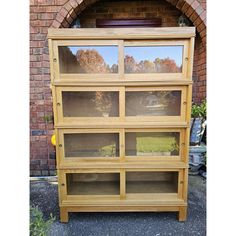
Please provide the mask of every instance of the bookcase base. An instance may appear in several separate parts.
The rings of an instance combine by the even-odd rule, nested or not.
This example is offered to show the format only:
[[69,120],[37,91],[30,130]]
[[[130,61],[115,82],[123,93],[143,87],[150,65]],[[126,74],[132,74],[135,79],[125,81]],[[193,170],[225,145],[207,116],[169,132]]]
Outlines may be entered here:
[[187,206],[62,206],[64,207],[60,207],[60,219],[61,223],[67,223],[69,219],[69,212],[177,212],[178,214],[178,220],[181,222],[186,221],[187,215]]

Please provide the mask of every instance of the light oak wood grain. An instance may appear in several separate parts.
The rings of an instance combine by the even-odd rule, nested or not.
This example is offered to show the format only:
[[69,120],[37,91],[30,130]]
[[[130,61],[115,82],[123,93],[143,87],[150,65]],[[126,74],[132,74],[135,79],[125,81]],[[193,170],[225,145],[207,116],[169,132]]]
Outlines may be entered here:
[[[133,28],[111,29],[49,29],[48,35],[51,82],[51,86],[53,98],[54,123],[56,138],[56,152],[60,214],[61,222],[68,222],[70,212],[118,212],[149,211],[158,212],[163,211],[178,212],[178,221],[185,221],[187,216],[188,166],[188,161],[192,91],[192,79],[195,27],[165,27],[161,28],[139,28],[138,30]],[[116,46],[118,51],[118,73],[104,74],[60,73],[62,64],[60,64],[58,46],[97,46]],[[158,73],[126,74],[124,68],[124,46],[169,46],[183,46],[182,63],[182,73]],[[118,117],[63,117],[62,91],[86,91],[93,92],[100,91],[115,92],[119,93]],[[125,93],[133,91],[177,91],[181,91],[181,110],[179,116],[139,116],[135,117],[127,116],[125,111],[126,101]],[[180,132],[180,138],[179,155],[167,156],[125,156],[125,134],[130,132]],[[119,137],[119,157],[104,157],[65,157],[65,147],[64,134],[78,134],[96,134],[117,133]],[[92,181],[94,177],[98,181]]]

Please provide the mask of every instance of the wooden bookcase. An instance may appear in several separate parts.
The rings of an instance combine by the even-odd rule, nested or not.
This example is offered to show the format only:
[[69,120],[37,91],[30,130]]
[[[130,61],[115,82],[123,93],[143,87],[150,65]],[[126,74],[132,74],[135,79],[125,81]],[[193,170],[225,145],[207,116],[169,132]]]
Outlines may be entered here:
[[178,212],[178,221],[185,221],[187,209],[188,165],[189,129],[190,121],[192,90],[192,75],[195,27],[179,27],[177,28],[153,28],[79,29],[49,29],[48,36],[50,59],[51,84],[53,101],[56,142],[59,200],[61,222],[68,222],[68,212],[76,212],[163,211]]

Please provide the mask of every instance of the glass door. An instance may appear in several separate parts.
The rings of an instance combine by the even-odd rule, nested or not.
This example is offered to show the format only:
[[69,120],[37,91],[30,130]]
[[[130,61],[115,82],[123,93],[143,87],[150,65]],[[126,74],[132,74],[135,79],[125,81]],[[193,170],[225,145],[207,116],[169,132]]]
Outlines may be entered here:
[[183,86],[178,86],[174,87],[125,87],[125,117],[127,121],[185,121],[186,103],[186,88]]
[[122,137],[121,135],[122,131],[118,129],[98,129],[100,130],[92,129],[61,129],[59,132],[59,154],[60,158],[59,162],[63,165],[65,164],[79,165],[80,161],[86,161],[84,162],[93,161],[118,161],[121,156],[121,142]]
[[114,88],[104,87],[58,87],[57,90],[57,101],[58,119],[59,123],[66,124],[71,124],[73,123],[78,124],[78,122],[94,122],[119,121],[121,116],[121,112],[120,97],[121,96],[119,87]]
[[180,129],[157,129],[125,129],[125,156],[126,160],[133,161],[141,160],[143,161],[152,160],[156,161],[158,160],[173,161],[177,161],[183,160],[184,152],[185,134],[184,130]]

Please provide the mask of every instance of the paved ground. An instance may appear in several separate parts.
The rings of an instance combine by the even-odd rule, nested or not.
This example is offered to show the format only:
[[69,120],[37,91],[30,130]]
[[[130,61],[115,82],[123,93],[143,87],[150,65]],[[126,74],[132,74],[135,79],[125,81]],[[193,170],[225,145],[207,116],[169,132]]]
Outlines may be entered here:
[[206,182],[201,176],[190,176],[189,181],[189,199],[188,218],[186,222],[178,222],[175,213],[69,213],[70,218],[69,223],[63,224],[59,222],[59,214],[57,188],[57,182],[39,181],[31,181],[30,188],[30,201],[32,206],[38,205],[44,214],[45,218],[48,218],[51,212],[57,219],[53,224],[50,231],[50,236],[133,236],[139,236],[143,235],[148,236],[164,236],[166,235],[181,236],[197,235],[206,236]]

